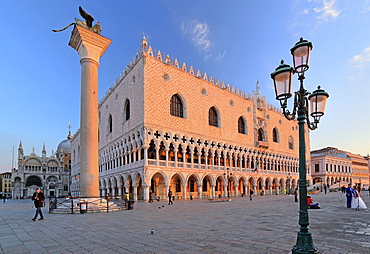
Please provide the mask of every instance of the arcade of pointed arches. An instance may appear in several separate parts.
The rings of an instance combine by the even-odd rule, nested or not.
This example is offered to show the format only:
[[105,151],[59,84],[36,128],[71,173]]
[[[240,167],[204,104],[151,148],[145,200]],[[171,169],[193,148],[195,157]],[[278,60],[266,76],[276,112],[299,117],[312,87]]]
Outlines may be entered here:
[[[225,196],[227,189],[232,196],[248,194],[250,187],[254,189],[255,193],[262,192],[271,194],[283,191],[283,187],[289,186],[292,190],[297,180],[291,176],[297,176],[299,165],[297,157],[251,148],[247,148],[214,141],[191,137],[184,135],[143,128],[145,132],[138,130],[124,136],[112,144],[99,151],[100,195],[112,194],[120,196],[127,191],[135,199],[148,199],[150,191],[153,195],[164,198],[169,188],[180,198],[196,197],[200,198],[204,197]],[[127,171],[136,168],[142,169],[145,164],[159,170],[144,181],[139,169],[134,173],[127,174]],[[229,179],[229,183],[225,184],[224,172],[229,172],[233,175]],[[192,173],[191,169],[200,170],[206,170],[203,175]],[[167,175],[170,170],[172,175]]]
[[286,188],[294,189],[297,185],[297,180],[283,177],[275,177],[251,176],[230,174],[228,179],[224,173],[213,174],[209,173],[202,175],[195,173],[190,173],[186,175],[181,172],[174,172],[169,175],[165,171],[158,170],[153,172],[149,178],[149,185],[143,183],[143,177],[141,173],[125,174],[121,174],[114,176],[100,179],[100,195],[105,196],[109,194],[114,197],[124,195],[124,193],[129,193],[130,199],[137,200],[148,200],[149,193],[152,193],[152,199],[158,198],[165,199],[170,188],[176,199],[204,198],[227,197],[227,196],[234,197],[247,195],[251,189],[257,194],[282,194]]
[[145,165],[181,167],[187,168],[187,162],[192,168],[214,170],[226,170],[226,166],[236,169],[233,171],[248,172],[248,168],[256,171],[263,170],[285,173],[298,173],[298,158],[293,156],[256,149],[246,148],[225,143],[200,139],[179,134],[148,130],[147,135],[149,138],[144,146],[142,136],[139,131],[134,132],[124,137],[105,148],[99,151],[99,172],[102,173],[114,169],[119,168],[132,163],[144,160]]

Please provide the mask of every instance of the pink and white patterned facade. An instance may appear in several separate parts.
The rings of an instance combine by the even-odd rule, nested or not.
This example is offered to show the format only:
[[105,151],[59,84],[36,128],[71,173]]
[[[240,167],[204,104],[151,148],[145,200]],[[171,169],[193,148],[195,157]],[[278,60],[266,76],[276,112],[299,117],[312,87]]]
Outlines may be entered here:
[[[293,189],[298,183],[298,131],[297,122],[286,120],[279,109],[267,103],[265,97],[261,96],[258,83],[256,91],[249,94],[224,83],[183,63],[180,65],[177,59],[172,60],[170,56],[162,57],[161,51],[155,53],[144,38],[139,52],[106,93],[99,103],[99,175],[101,195],[121,196],[127,191],[133,200],[148,200],[149,196],[165,198],[169,188],[177,199],[181,199],[248,195],[250,188],[256,193],[272,194],[281,193],[287,188]],[[79,140],[77,131],[72,140],[72,172],[75,190],[74,194],[78,196],[78,154]],[[306,134],[306,159],[310,160],[309,133],[307,129]],[[308,181],[311,185],[310,168],[308,164]]]

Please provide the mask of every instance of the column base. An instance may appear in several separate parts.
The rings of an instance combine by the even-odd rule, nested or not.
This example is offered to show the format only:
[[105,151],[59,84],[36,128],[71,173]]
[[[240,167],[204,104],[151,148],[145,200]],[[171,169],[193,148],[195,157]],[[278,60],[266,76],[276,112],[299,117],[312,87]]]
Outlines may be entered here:
[[319,253],[319,250],[314,246],[311,234],[310,232],[298,232],[296,245],[292,248],[292,252],[293,254],[316,253],[314,254]]

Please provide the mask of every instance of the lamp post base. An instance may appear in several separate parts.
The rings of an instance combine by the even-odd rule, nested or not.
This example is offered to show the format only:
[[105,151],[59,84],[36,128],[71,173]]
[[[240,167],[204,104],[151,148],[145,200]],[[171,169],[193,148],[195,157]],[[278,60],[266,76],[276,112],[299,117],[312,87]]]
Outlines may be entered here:
[[314,246],[311,234],[310,232],[298,232],[296,245],[293,247],[292,252],[294,254],[313,253],[319,253],[319,250]]

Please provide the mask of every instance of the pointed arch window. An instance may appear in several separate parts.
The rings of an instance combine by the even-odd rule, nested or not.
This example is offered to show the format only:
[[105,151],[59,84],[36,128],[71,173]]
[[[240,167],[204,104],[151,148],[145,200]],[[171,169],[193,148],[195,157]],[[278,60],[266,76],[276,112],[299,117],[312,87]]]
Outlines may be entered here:
[[279,143],[280,141],[279,133],[277,128],[275,127],[273,130],[273,134],[272,132],[273,136],[273,142]]
[[183,158],[183,150],[181,145],[179,145],[177,151],[177,158],[178,162],[182,162],[184,161]]
[[148,155],[148,159],[156,159],[156,146],[153,140],[151,140],[150,144],[149,142]]
[[159,146],[159,159],[162,160],[166,160],[166,148],[163,141],[162,140]]
[[219,127],[218,122],[218,115],[216,109],[213,107],[212,106],[209,110],[209,125],[212,126]]
[[244,134],[248,134],[246,132],[246,125],[244,120],[243,117],[239,117],[238,122],[238,133]]
[[288,140],[288,148],[294,150],[294,140],[292,136],[290,136]]
[[258,141],[264,141],[264,133],[261,127],[258,131]]
[[169,161],[175,161],[175,153],[173,143],[170,143],[169,148],[169,155],[168,153],[169,157]]
[[112,115],[109,115],[108,122],[108,134],[112,132],[113,124]]
[[124,106],[124,122],[130,119],[130,101],[131,100],[127,99]]
[[176,94],[172,96],[170,102],[170,113],[171,115],[179,117],[184,118],[184,113],[183,104],[180,98],[177,94]]

